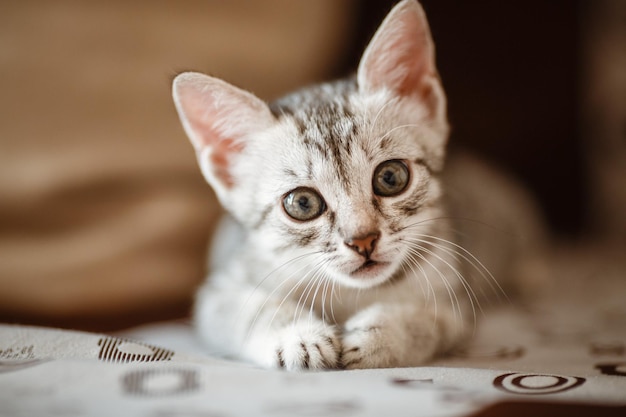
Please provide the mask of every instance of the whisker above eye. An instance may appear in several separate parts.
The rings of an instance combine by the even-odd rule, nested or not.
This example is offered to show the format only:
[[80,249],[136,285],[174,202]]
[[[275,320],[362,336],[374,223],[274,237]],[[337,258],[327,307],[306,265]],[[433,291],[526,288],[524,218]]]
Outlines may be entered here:
[[388,99],[381,107],[376,114],[372,122],[369,127],[368,138],[372,138],[373,131],[380,117],[385,109],[391,104],[395,102],[395,100],[393,99]]
[[403,125],[396,126],[387,131],[383,136],[381,136],[379,140],[383,141],[386,138],[392,133],[397,130],[400,129],[412,127],[410,128],[417,128],[421,126],[417,124],[405,124]]

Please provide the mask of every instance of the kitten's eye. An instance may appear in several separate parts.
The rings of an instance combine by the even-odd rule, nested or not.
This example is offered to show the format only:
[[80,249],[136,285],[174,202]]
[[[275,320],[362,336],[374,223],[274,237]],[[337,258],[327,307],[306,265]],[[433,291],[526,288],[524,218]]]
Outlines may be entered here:
[[385,197],[397,195],[404,191],[409,182],[409,170],[405,163],[399,160],[392,160],[381,163],[375,170],[373,178],[373,189],[376,195]]
[[325,211],[326,207],[325,203],[321,196],[314,190],[309,188],[297,188],[286,195],[283,199],[283,206],[286,213],[295,220],[304,221],[312,220],[320,216]]

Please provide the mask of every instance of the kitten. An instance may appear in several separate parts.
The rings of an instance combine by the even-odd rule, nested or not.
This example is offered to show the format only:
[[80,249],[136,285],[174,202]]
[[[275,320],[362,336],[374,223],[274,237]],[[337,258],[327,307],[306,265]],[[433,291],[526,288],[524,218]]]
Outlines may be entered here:
[[[173,96],[182,124],[196,151],[202,172],[229,214],[215,240],[210,276],[197,295],[194,317],[199,334],[216,353],[237,357],[268,368],[302,369],[416,366],[455,346],[467,335],[475,321],[480,285],[469,282],[472,274],[494,291],[499,290],[490,273],[457,236],[452,220],[470,216],[473,210],[495,210],[486,190],[510,197],[498,212],[524,219],[524,201],[485,168],[466,161],[443,170],[448,130],[445,95],[435,66],[434,47],[423,10],[416,0],[403,0],[389,13],[364,53],[355,77],[304,89],[268,105],[253,95],[218,79],[196,73],[182,73],[174,79]],[[464,203],[478,200],[479,209],[448,201],[444,191],[457,196],[467,189],[477,192]],[[498,259],[513,268],[506,243],[498,242]],[[481,233],[469,237],[467,242],[480,243]],[[448,176],[461,183],[445,185]],[[484,244],[475,245],[483,253]]]

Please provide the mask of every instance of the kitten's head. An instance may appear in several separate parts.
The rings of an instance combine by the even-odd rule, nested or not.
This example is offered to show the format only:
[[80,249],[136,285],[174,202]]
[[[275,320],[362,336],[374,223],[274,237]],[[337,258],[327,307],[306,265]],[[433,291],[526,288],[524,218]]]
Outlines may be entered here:
[[411,255],[417,224],[422,235],[429,233],[427,220],[439,215],[439,185],[436,175],[442,168],[448,130],[444,94],[435,68],[433,44],[423,11],[415,0],[404,0],[390,12],[364,53],[355,78],[317,86],[295,93],[268,105],[253,95],[218,79],[195,73],[183,73],[174,80],[174,100],[183,125],[196,151],[202,171],[226,209],[250,230],[250,236],[270,257],[293,258],[301,254],[316,253],[317,263],[337,281],[352,287],[366,288],[388,281]]

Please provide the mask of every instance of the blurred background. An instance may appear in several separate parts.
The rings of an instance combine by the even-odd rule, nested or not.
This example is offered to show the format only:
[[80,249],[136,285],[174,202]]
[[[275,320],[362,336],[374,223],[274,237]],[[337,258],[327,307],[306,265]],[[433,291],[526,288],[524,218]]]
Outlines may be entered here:
[[[186,316],[194,290],[203,278],[206,245],[220,210],[209,187],[203,182],[191,148],[177,120],[170,93],[171,79],[182,70],[194,70],[216,75],[269,101],[299,86],[343,76],[355,70],[364,47],[395,1],[324,0],[310,1],[276,0],[251,1],[71,0],[0,0],[0,321],[40,324],[96,330],[118,329],[148,321]],[[423,0],[437,49],[437,62],[448,96],[452,128],[451,147],[464,147],[491,159],[520,178],[537,197],[556,240],[573,244],[589,241],[623,249],[626,238],[626,2],[619,0],[528,0],[524,2]]]

